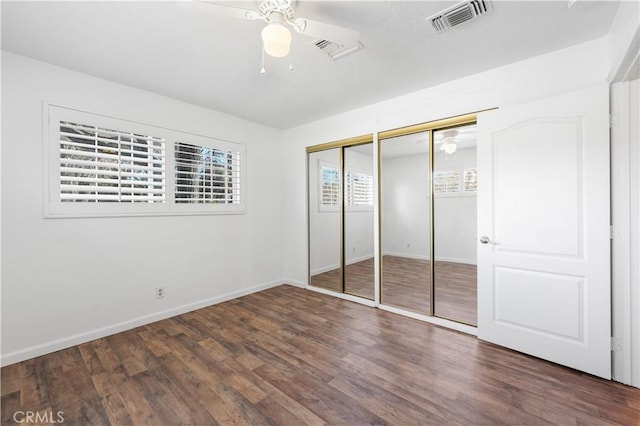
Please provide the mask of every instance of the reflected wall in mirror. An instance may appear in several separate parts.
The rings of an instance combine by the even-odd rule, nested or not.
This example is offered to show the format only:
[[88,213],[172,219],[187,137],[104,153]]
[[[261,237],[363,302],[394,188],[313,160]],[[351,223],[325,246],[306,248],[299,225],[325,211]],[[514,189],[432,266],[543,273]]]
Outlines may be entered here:
[[373,208],[374,194],[373,169],[373,143],[345,147],[343,152],[344,172],[344,237],[345,271],[344,276],[346,293],[373,300],[375,291],[374,274],[374,240],[373,236],[374,222],[374,212]]
[[327,150],[309,153],[308,158],[309,234],[309,284],[314,286],[342,292],[341,247],[341,207],[342,201],[340,155],[341,147]]
[[382,268],[381,303],[425,314],[430,313],[430,291],[431,285],[430,254],[429,137],[430,131],[395,137],[380,141],[381,174],[380,178],[381,192]]
[[434,163],[433,180],[435,261],[434,268],[434,312],[436,316],[473,325],[477,325],[477,261],[476,257],[477,241],[477,199],[476,124],[434,131]]

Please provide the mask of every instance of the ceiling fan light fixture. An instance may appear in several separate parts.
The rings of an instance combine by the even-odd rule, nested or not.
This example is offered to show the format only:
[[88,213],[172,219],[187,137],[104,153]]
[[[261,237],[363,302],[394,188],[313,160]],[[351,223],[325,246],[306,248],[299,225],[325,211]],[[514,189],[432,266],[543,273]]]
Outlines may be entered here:
[[280,58],[288,55],[290,51],[292,36],[290,30],[283,25],[277,22],[272,22],[263,28],[261,35],[265,52],[271,56]]
[[457,149],[457,145],[454,138],[450,137],[447,137],[442,145],[441,144],[440,150],[444,151],[445,153],[449,155],[455,153]]

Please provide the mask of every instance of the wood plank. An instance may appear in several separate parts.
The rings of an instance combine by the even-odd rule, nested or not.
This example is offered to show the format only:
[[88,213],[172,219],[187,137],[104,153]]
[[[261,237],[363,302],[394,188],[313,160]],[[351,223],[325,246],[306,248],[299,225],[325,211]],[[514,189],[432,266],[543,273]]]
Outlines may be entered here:
[[558,365],[480,341],[468,335],[299,288],[282,286],[257,293],[2,368],[2,424],[12,424],[11,416],[18,410],[44,413],[62,411],[68,424],[108,424],[127,425],[150,424],[265,424],[497,424],[636,425],[640,416],[640,390],[584,374]]

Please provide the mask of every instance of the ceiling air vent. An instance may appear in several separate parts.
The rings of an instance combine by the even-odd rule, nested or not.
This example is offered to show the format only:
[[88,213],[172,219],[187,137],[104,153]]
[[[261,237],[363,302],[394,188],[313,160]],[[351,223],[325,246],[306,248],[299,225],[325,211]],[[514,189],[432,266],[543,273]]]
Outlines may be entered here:
[[319,39],[312,42],[311,43],[324,52],[330,57],[335,60],[342,58],[363,48],[364,46],[359,42],[354,46],[350,46],[346,47],[340,44],[330,41],[322,39]]
[[462,23],[476,18],[492,10],[492,6],[490,0],[472,0],[457,4],[443,11],[431,16],[425,19],[431,22],[433,29],[437,32],[442,32],[449,28],[456,26]]

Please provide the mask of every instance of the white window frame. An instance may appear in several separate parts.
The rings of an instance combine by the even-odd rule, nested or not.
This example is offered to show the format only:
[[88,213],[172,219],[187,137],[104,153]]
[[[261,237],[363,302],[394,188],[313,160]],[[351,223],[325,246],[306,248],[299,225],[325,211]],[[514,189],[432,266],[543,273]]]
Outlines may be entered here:
[[[45,171],[44,175],[43,202],[45,218],[91,217],[177,215],[226,214],[246,214],[247,187],[246,182],[246,148],[244,144],[221,140],[165,128],[88,112],[51,103],[43,103],[43,154]],[[165,201],[160,203],[90,202],[62,202],[60,195],[60,122],[73,122],[101,128],[130,132],[142,135],[150,135],[165,140]],[[220,149],[238,151],[241,159],[240,170],[241,193],[239,203],[226,204],[212,203],[175,203],[175,162],[174,147],[175,141]]]

